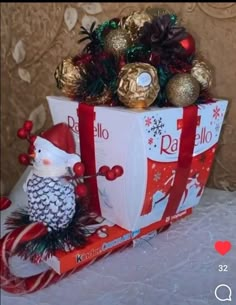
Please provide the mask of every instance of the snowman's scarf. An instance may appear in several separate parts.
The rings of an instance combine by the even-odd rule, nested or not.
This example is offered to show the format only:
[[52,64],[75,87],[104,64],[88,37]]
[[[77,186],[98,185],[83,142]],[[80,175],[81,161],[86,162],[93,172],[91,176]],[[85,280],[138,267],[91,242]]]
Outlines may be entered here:
[[[91,234],[86,226],[89,220],[89,215],[81,203],[76,203],[76,211],[71,222],[67,228],[56,231],[52,230],[42,237],[32,240],[26,242],[20,245],[16,250],[14,254],[19,256],[24,259],[28,259],[34,263],[39,263],[43,260],[45,260],[54,255],[57,250],[64,251],[70,251],[75,248],[82,247],[86,245],[86,236]],[[29,218],[27,211],[22,209],[18,211],[13,212],[11,216],[7,220],[5,225],[8,230],[13,230],[19,227],[27,225],[32,223]]]

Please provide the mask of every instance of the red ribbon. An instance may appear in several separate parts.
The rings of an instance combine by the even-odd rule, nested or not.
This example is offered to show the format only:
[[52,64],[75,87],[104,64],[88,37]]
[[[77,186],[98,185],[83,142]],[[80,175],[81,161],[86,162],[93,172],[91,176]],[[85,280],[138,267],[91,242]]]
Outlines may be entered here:
[[[88,105],[84,103],[79,103],[79,106],[77,110],[77,114],[79,119],[79,126],[80,144],[81,160],[85,166],[85,175],[95,175],[96,173],[95,151],[94,132],[94,125],[95,115],[94,106]],[[85,180],[89,191],[91,202],[89,205],[91,211],[101,215],[101,212],[99,202],[97,181],[96,177],[92,177]]]
[[173,186],[171,190],[166,209],[163,216],[164,220],[167,217],[175,215],[185,189],[190,172],[195,141],[196,131],[198,120],[198,108],[195,104],[191,106],[185,107],[183,109],[183,125],[182,132],[180,137],[180,141],[179,156]]
[[[164,213],[163,218],[170,216],[175,215],[185,189],[190,172],[194,147],[197,124],[198,124],[198,107],[195,105],[194,105],[183,108],[183,120],[182,132],[180,138],[180,143],[178,163],[176,170],[176,174],[174,179],[174,183],[171,189],[166,209]],[[95,115],[94,106],[88,105],[84,103],[80,103],[77,111],[79,119],[79,129],[80,139],[81,157],[86,169],[86,175],[94,175],[96,172],[94,137],[94,125]],[[101,215],[101,212],[99,202],[97,180],[95,176],[91,178],[87,179],[89,191],[91,195],[92,202],[90,206],[92,211]]]

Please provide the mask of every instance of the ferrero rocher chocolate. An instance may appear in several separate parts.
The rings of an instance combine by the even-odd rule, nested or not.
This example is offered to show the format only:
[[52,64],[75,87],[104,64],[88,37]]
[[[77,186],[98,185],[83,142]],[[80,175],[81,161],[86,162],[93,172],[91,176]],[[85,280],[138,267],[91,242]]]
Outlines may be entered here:
[[54,76],[56,80],[57,88],[61,90],[65,95],[71,98],[73,98],[76,94],[77,91],[78,93],[79,88],[83,83],[84,82],[83,78],[82,73],[86,73],[85,66],[82,64],[78,66],[73,64],[73,61],[71,57],[63,60],[57,67],[55,71]]
[[125,18],[123,22],[122,23],[122,28],[124,28],[129,34],[133,42],[134,41],[138,38],[138,33],[140,29],[144,24],[146,22],[151,22],[151,16],[144,11],[135,11],[137,12],[133,12],[132,14]]
[[146,108],[150,106],[155,100],[158,94],[160,88],[156,69],[152,65],[145,63],[131,63],[125,65],[121,70],[118,77],[119,82],[117,91],[120,101],[126,106],[130,108]]
[[191,105],[196,102],[197,98],[199,97],[200,91],[200,85],[198,81],[192,76],[188,73],[181,73],[173,76],[168,82],[166,88],[166,95],[169,102],[174,105],[179,107],[183,107]]
[[113,54],[114,56],[118,57],[124,53],[127,48],[131,45],[131,40],[129,35],[127,31],[119,28],[119,29],[112,30],[105,36],[104,43],[104,47],[105,51],[106,51]]
[[211,71],[205,62],[197,60],[194,60],[193,62],[193,66],[191,70],[191,74],[200,84],[202,89],[207,89],[211,86],[212,82],[212,73]]

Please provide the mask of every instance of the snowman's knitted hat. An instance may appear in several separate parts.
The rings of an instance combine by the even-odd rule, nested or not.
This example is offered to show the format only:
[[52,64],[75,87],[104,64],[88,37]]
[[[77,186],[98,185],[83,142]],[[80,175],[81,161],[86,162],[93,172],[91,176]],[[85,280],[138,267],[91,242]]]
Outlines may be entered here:
[[40,135],[40,137],[45,139],[50,142],[55,146],[65,152],[69,154],[74,154],[75,152],[75,143],[71,129],[69,128],[67,124],[63,123],[60,123],[55,125],[46,131],[42,132]]

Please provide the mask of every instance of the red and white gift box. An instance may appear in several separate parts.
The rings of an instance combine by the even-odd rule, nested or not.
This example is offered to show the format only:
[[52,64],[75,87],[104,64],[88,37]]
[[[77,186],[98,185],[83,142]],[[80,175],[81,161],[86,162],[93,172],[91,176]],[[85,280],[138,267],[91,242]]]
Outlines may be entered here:
[[197,205],[200,200],[210,172],[222,126],[228,102],[224,100],[216,100],[210,103],[190,106],[182,108],[171,107],[165,108],[151,107],[145,110],[129,109],[124,107],[92,106],[70,100],[64,97],[47,97],[54,124],[65,121],[71,128],[74,134],[78,151],[87,170],[87,174],[94,174],[103,165],[113,166],[118,164],[124,168],[124,174],[113,182],[98,176],[88,180],[92,196],[91,201],[91,210],[101,215],[113,223],[127,230],[131,231],[146,227],[153,223],[163,220],[167,222],[173,216]]

